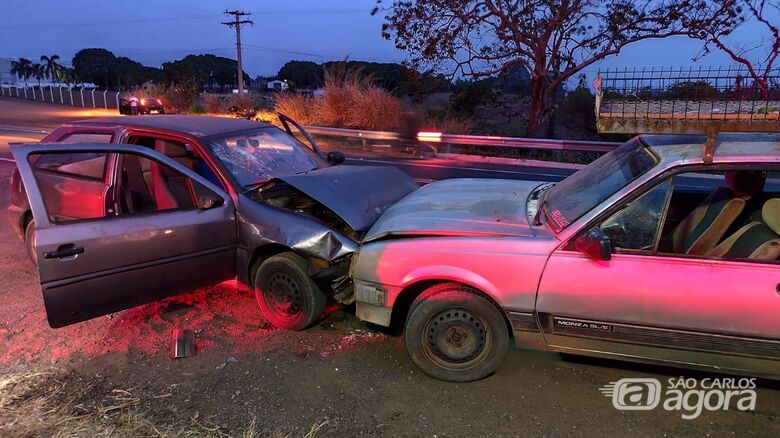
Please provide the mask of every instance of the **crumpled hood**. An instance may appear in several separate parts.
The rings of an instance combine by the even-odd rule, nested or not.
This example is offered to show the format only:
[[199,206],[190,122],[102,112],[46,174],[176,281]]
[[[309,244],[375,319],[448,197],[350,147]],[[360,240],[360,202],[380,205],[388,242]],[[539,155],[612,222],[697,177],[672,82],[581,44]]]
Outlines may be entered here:
[[497,179],[451,179],[430,184],[417,190],[392,206],[384,213],[369,231],[364,241],[374,240],[390,235],[436,235],[469,236],[492,235],[533,236],[526,210],[527,199],[530,193],[541,182]]
[[294,187],[325,206],[339,216],[355,231],[367,231],[389,207],[419,187],[415,181],[403,172],[393,167],[341,165],[319,169],[302,174],[280,177],[278,179]]

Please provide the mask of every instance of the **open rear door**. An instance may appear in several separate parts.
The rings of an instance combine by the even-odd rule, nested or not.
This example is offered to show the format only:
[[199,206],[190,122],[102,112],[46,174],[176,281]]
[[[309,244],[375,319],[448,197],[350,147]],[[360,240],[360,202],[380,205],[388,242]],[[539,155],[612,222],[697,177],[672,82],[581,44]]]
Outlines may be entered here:
[[234,207],[230,198],[210,182],[191,171],[185,163],[176,162],[147,148],[131,145],[37,144],[16,146],[12,148],[30,203],[37,230],[34,243],[44,301],[50,325],[56,328],[146,303],[174,294],[217,283],[235,276],[236,227]]

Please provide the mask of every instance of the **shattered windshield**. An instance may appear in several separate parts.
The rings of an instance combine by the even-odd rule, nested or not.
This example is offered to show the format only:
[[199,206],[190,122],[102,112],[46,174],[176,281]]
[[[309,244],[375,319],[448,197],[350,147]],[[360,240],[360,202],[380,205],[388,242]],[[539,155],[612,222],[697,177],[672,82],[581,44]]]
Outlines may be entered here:
[[302,173],[327,166],[326,162],[313,151],[292,137],[282,131],[275,128],[264,128],[259,130],[227,135],[210,139],[208,143],[215,157],[220,160],[226,169],[241,187],[251,187],[278,177]]
[[559,232],[586,213],[653,167],[658,163],[658,157],[636,137],[601,157],[586,167],[573,174],[554,186],[547,192],[542,209],[545,216],[555,232]]

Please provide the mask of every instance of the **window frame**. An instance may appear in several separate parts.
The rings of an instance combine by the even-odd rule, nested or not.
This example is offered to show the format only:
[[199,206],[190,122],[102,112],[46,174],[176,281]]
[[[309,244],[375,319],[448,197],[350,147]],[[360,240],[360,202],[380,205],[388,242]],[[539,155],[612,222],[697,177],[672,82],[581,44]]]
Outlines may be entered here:
[[574,247],[574,243],[580,236],[609,218],[635,200],[647,193],[668,178],[672,178],[663,213],[658,225],[660,229],[656,236],[656,240],[652,252],[645,250],[622,250],[618,252],[613,248],[613,254],[685,259],[689,261],[694,260],[712,262],[744,263],[779,266],[780,260],[764,260],[711,257],[706,256],[659,252],[658,247],[666,218],[678,176],[688,173],[736,170],[775,171],[780,172],[780,162],[738,161],[740,162],[716,162],[712,164],[686,164],[672,167],[660,173],[642,186],[608,208],[585,224],[560,247],[564,251],[578,252]]

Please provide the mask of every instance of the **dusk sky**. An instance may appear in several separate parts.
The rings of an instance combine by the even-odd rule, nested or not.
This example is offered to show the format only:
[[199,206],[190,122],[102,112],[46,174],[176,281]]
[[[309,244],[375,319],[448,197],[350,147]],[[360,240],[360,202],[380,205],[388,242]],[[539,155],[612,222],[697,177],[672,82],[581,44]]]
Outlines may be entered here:
[[[98,1],[70,0],[66,2],[35,0],[4,0],[4,12],[0,17],[0,57],[9,58],[25,57],[36,60],[43,54],[59,54],[66,64],[79,49],[91,47],[103,47],[119,55],[127,56],[147,65],[158,66],[165,61],[179,59],[191,53],[208,53],[235,58],[234,32],[220,23],[228,18],[221,13],[225,9],[240,9],[253,13],[254,27],[246,27],[242,33],[244,46],[244,68],[251,75],[274,75],[285,62],[292,59],[322,61],[346,58],[382,62],[400,62],[406,57],[380,35],[382,18],[368,15],[376,0],[355,0],[329,1],[303,0],[279,2],[262,1],[178,0],[108,0]],[[589,77],[600,67],[688,66],[701,47],[701,42],[680,38],[642,42],[626,49],[623,53],[587,70]],[[728,65],[728,58],[717,52],[695,65]],[[740,34],[750,35],[750,27]]]

